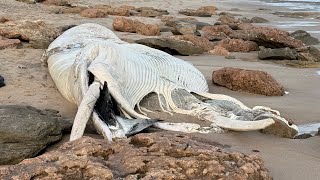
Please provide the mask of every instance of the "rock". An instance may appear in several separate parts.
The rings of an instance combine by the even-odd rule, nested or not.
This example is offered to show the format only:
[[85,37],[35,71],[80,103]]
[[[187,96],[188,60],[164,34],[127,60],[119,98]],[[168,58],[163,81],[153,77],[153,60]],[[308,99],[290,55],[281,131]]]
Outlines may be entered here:
[[6,85],[5,82],[4,78],[0,75],[0,88],[5,86]]
[[160,28],[160,32],[172,32],[176,30],[172,27],[166,26],[161,26]]
[[71,4],[70,0],[46,0],[42,2],[43,4],[48,5],[63,6],[71,6]]
[[223,15],[219,17],[218,20],[219,21],[224,25],[230,25],[228,26],[233,25],[241,24],[241,21],[238,20],[232,17],[226,16],[227,15]]
[[1,49],[10,48],[17,48],[20,44],[21,46],[21,41],[18,39],[10,39],[4,38],[0,36],[0,51]]
[[130,16],[131,10],[126,7],[120,7],[116,8],[112,8],[108,13],[108,14],[116,16]]
[[160,27],[157,25],[147,24],[143,24],[145,25],[138,26],[136,27],[136,31],[139,35],[140,34],[148,36],[156,36],[160,34]]
[[273,49],[269,48],[260,47],[260,50],[258,54],[258,58],[262,60],[268,59],[279,60],[293,60],[297,59],[297,55],[296,51],[289,48],[288,47],[284,48]]
[[243,23],[251,23],[251,19],[245,18],[247,17],[243,17],[238,20],[241,21]]
[[298,30],[294,32],[289,35],[295,39],[301,40],[304,44],[309,45],[315,45],[320,43],[320,41],[316,38],[312,37],[309,33],[303,30]]
[[113,24],[112,25],[114,30],[124,32],[128,32],[135,33],[137,28],[137,27],[142,26],[145,24],[140,22],[140,21],[128,19],[122,17],[118,17],[113,20]]
[[59,123],[57,114],[47,111],[38,109],[28,106],[4,105],[0,105],[0,130],[1,134],[0,139],[0,165],[7,164],[12,164],[17,163],[21,161],[26,158],[34,157],[36,155],[48,145],[54,142],[59,140],[62,136],[62,127]]
[[282,86],[270,75],[266,72],[254,70],[247,70],[236,68],[226,67],[213,72],[212,79],[214,83],[232,90],[237,91],[242,91],[269,96],[280,96],[284,95],[284,91]]
[[84,9],[86,10],[81,11],[80,15],[84,17],[93,18],[102,18],[107,17],[107,14],[103,11],[99,9],[91,8],[87,8],[89,9]]
[[9,17],[5,16],[1,16],[3,17],[0,17],[0,23],[4,23],[10,21],[14,21]]
[[268,20],[261,17],[254,17],[249,21],[252,23],[265,23],[270,22]]
[[17,39],[18,38],[23,41],[27,41],[33,48],[42,49],[46,49],[53,40],[60,35],[60,32],[55,28],[47,24],[42,21],[8,21],[8,22],[1,24],[0,25],[0,36],[2,36],[10,39],[13,38]]
[[190,34],[194,34],[196,32],[197,28],[197,26],[196,25],[191,23],[178,21],[174,26],[176,32],[178,32],[180,34],[185,35]]
[[207,144],[200,138],[195,139],[184,135],[160,134],[139,134],[129,139],[117,140],[111,144],[102,139],[95,139],[88,137],[84,137],[74,141],[65,143],[55,151],[48,152],[38,157],[25,160],[19,164],[0,168],[0,179],[17,179],[21,180],[38,179],[121,179],[252,179],[271,180],[272,178],[265,167],[262,159],[256,155],[247,155],[236,152],[230,152],[214,146]]
[[207,14],[215,15],[216,14],[216,10],[217,10],[219,9],[214,6],[204,6],[199,8],[198,7],[197,11],[202,12],[209,13]]
[[204,17],[211,17],[212,15],[212,13],[207,12],[203,11],[199,11],[194,9],[183,9],[179,11],[179,13],[187,16],[191,16]]
[[227,55],[229,56],[225,56],[225,59],[236,59],[236,57],[232,55]]
[[254,28],[247,30],[242,30],[232,31],[229,36],[231,38],[247,40],[254,41],[260,46],[262,46],[270,48],[285,48],[283,47],[297,48],[305,46],[305,45],[302,41],[292,38],[294,37],[289,36],[289,33],[285,31],[276,28],[264,27],[254,27]]
[[187,55],[201,54],[205,51],[204,50],[190,42],[179,40],[174,39],[170,38],[149,38],[145,39],[142,39],[134,41],[139,44],[141,44],[157,49],[161,50],[168,53],[172,55],[184,55],[189,56]]
[[167,15],[170,13],[166,10],[153,8],[154,7],[139,7],[141,8],[137,8],[136,10],[138,13],[138,15],[146,17],[153,17],[165,15]]
[[34,0],[16,0],[18,1],[30,4],[34,4],[38,1]]
[[200,47],[204,51],[206,52],[212,50],[214,47],[213,43],[212,43],[207,39],[203,37],[199,37],[194,35],[189,35],[191,34],[187,35],[183,35],[170,37],[175,39],[177,40],[188,41],[195,45],[195,46]]
[[175,17],[171,16],[167,16],[169,15],[165,16],[162,16],[161,19],[162,22],[166,23],[170,21],[174,21],[175,19]]
[[184,19],[180,19],[179,21],[188,23],[196,25],[196,30],[201,30],[204,28],[202,27],[209,26],[213,26],[211,24],[203,22],[196,21],[192,20]]
[[206,26],[202,28],[202,30],[204,34],[203,36],[209,40],[211,41],[216,40],[221,40],[227,38],[228,36],[232,31],[232,30],[229,26],[225,25],[218,25],[214,26]]
[[242,23],[238,25],[238,29],[241,30],[249,30],[254,28],[255,26],[250,23]]
[[320,52],[316,47],[310,46],[311,47],[307,47],[306,50],[303,51],[298,53],[298,59],[301,61],[318,62],[320,62]]
[[82,11],[86,9],[85,7],[62,7],[53,13],[58,14],[78,14],[82,12]]
[[225,56],[230,56],[231,53],[226,49],[224,47],[220,46],[215,46],[214,49],[210,50],[209,53],[214,55]]
[[223,47],[227,49],[230,52],[245,52],[256,51],[258,49],[258,45],[254,42],[250,41],[245,41],[241,39],[222,39],[218,44],[218,45]]

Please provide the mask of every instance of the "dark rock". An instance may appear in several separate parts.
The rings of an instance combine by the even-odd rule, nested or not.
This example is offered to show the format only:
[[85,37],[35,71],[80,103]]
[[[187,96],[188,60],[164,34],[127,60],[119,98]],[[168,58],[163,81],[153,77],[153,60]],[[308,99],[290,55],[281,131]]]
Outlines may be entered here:
[[298,55],[295,50],[288,48],[289,47],[283,48],[274,49],[268,48],[260,47],[260,50],[258,54],[258,58],[262,60],[268,59],[279,60],[293,60],[297,59],[297,55]]
[[0,75],[0,88],[5,86],[6,85],[5,82],[4,78]]
[[290,34],[290,36],[296,39],[301,40],[304,44],[309,45],[315,45],[320,43],[320,41],[316,38],[312,37],[309,33],[303,30],[298,30]]
[[29,43],[33,48],[42,49],[46,49],[53,40],[60,35],[60,32],[55,28],[49,25],[42,21],[10,21],[0,24],[0,36],[2,36],[11,39],[19,39],[22,41],[29,42]]
[[38,179],[122,179],[250,179],[271,180],[272,178],[265,167],[262,159],[256,155],[247,155],[240,153],[227,151],[221,148],[210,145],[200,138],[195,139],[186,135],[178,135],[154,133],[155,134],[139,134],[129,139],[117,140],[113,143],[109,143],[102,139],[95,139],[86,137],[70,142],[64,144],[56,150],[44,154],[35,158],[25,160],[19,164],[0,168],[0,179],[17,179],[21,180]]
[[145,38],[147,39],[142,39],[134,41],[137,42],[135,43],[141,44],[157,49],[161,50],[168,53],[172,55],[188,55],[201,54],[205,51],[199,47],[198,47],[192,43],[184,41],[174,39],[170,38]]
[[45,111],[40,110],[29,106],[2,105],[0,108],[0,130],[1,134],[0,139],[0,164],[12,164],[17,163],[21,161],[26,158],[34,157],[36,155],[47,146],[47,145],[59,140],[62,136],[62,127],[59,122],[59,117],[55,114]]
[[213,83],[223,86],[235,91],[243,91],[258,94],[269,96],[280,96],[284,95],[284,89],[272,76],[265,72],[261,71],[251,70],[247,70],[236,68],[226,67],[228,68],[223,68],[213,72],[212,79]]
[[268,20],[261,17],[254,17],[249,21],[252,23],[265,23],[270,22]]
[[317,62],[320,62],[320,51],[315,47],[311,46],[309,47],[303,48],[304,50],[300,52],[299,51],[298,58],[301,62],[302,61]]

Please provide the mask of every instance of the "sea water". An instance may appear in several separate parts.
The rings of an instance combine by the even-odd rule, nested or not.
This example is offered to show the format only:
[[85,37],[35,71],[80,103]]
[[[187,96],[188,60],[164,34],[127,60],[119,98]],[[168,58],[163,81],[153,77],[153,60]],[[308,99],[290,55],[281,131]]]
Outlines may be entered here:
[[275,6],[286,7],[293,10],[300,11],[316,11],[320,12],[320,0],[262,0],[265,2],[270,5]]

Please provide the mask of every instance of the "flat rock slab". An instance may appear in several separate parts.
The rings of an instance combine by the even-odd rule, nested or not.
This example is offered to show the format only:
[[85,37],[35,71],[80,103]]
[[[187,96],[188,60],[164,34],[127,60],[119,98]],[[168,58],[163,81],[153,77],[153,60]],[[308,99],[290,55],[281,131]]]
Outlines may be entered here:
[[0,165],[7,164],[12,164],[17,163],[21,161],[26,158],[34,157],[36,155],[47,146],[47,145],[59,140],[61,137],[63,128],[56,113],[58,112],[47,110],[41,110],[28,106],[23,106],[11,105],[5,106],[1,105],[0,108],[0,155]]
[[205,142],[182,135],[167,134],[161,133],[154,133],[150,134],[139,134],[129,139],[117,140],[111,144],[101,139],[96,139],[84,137],[75,141],[65,143],[61,147],[54,151],[49,152],[35,158],[25,160],[17,165],[0,168],[0,179],[8,179],[15,178],[20,180],[39,179],[147,179],[233,179],[237,180],[244,179],[272,179],[261,158],[256,155],[247,155],[236,152],[228,152],[218,147],[204,143]]

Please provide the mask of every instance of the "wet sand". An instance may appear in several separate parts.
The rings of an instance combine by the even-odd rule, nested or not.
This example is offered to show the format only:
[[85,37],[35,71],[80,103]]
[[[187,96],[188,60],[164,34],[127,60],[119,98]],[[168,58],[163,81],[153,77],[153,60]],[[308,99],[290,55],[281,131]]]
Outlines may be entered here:
[[[248,61],[229,60],[222,57],[205,55],[180,58],[191,62],[204,73],[210,87],[210,93],[219,93],[233,96],[249,106],[262,105],[277,109],[286,117],[293,120],[297,124],[301,124],[313,122],[320,122],[320,112],[319,108],[320,100],[320,81],[319,68],[300,69],[287,67],[264,61],[258,61],[255,53],[237,54],[237,56]],[[194,136],[203,138],[209,141],[229,145],[231,150],[235,150],[247,153],[256,153],[262,156],[274,179],[286,180],[301,179],[320,179],[320,136],[302,140],[285,139],[262,134],[258,132],[250,132],[244,133],[230,132],[225,134],[208,134],[204,135],[194,134]],[[0,104],[16,104],[31,105],[38,108],[49,108],[59,110],[62,115],[72,119],[76,111],[76,107],[65,100],[56,89],[46,69],[39,60],[44,50],[26,49],[8,49],[0,51],[0,73],[5,77],[7,85],[0,89]],[[295,21],[296,22],[309,21],[318,25],[314,26],[305,26],[306,30],[316,31],[320,26],[315,19],[301,19],[281,17],[270,14],[275,11],[286,11],[286,7],[272,7],[258,1],[239,0],[236,2],[229,0],[210,1],[206,0],[193,1],[187,0],[172,1],[168,0],[159,1],[147,0],[124,0],[122,1],[108,1],[119,5],[126,4],[138,6],[151,6],[169,10],[172,15],[182,16],[177,14],[177,10],[184,8],[195,8],[205,5],[214,5],[219,8],[219,12],[238,7],[239,11],[230,12],[244,15],[245,17],[261,16],[271,21],[265,25],[276,27],[283,22]],[[283,85],[290,94],[280,97],[268,97],[241,92],[236,92],[211,84],[211,74],[213,70],[228,66],[267,71]],[[0,5],[0,16],[5,15],[17,19],[36,20],[40,19],[57,26],[76,24],[87,22],[95,22],[111,28],[112,16],[108,18],[88,19],[72,14],[63,15],[51,13],[51,8],[40,5],[30,5],[9,0],[1,0]],[[116,32],[121,38],[133,39],[142,37],[140,35]],[[133,17],[154,23],[159,23],[160,19]],[[201,21],[213,23],[215,18],[197,18]],[[281,26],[281,28],[292,31],[302,28],[291,26],[287,27]],[[87,2],[98,4],[109,2],[105,0],[96,0]],[[320,33],[315,32],[314,36],[320,39]],[[251,152],[256,149],[261,152]],[[183,116],[180,121],[185,121]],[[261,11],[259,8],[267,9]]]

